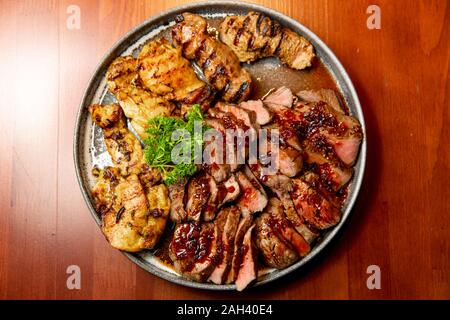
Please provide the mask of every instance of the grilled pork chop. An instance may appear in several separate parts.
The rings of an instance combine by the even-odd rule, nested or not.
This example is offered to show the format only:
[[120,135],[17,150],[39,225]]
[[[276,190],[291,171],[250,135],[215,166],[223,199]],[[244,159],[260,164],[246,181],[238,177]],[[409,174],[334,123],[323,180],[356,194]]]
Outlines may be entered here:
[[278,56],[283,63],[294,69],[300,70],[310,66],[315,55],[313,47],[309,41],[287,28],[283,27],[276,21],[260,13],[251,11],[245,16],[227,16],[221,24],[219,29],[220,39],[233,50],[241,62],[251,62],[263,57],[274,56]]
[[250,75],[246,70],[241,67],[238,59],[231,49],[211,35],[207,32],[207,23],[205,19],[198,15],[190,13],[184,13],[176,18],[177,23],[172,30],[172,37],[177,47],[181,48],[183,55],[188,59],[195,60],[202,70],[210,85],[214,87],[220,94],[223,100],[228,102],[237,103],[246,100],[250,95],[252,84],[252,80]]

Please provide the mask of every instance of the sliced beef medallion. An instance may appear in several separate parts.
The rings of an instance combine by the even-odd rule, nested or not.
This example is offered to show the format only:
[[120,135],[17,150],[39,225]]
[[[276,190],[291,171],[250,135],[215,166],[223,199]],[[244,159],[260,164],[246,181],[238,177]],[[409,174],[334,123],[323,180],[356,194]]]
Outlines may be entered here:
[[317,90],[303,90],[295,94],[301,99],[308,102],[317,102],[322,101],[326,103],[331,107],[337,111],[341,113],[346,114],[335,91],[331,89],[321,89]]
[[215,108],[218,108],[222,112],[231,114],[237,119],[241,121],[249,128],[253,128],[257,129],[256,114],[254,111],[251,111],[240,108],[236,105],[227,103],[219,102],[215,105]]
[[294,100],[294,96],[292,92],[289,88],[283,86],[269,93],[263,100],[264,104],[265,104],[270,108],[278,111],[279,110],[285,110],[282,108],[291,108]]
[[242,191],[242,194],[237,203],[238,206],[241,210],[243,216],[248,216],[253,214],[257,212],[261,212],[266,206],[268,201],[266,193],[262,187],[247,167],[245,172],[238,172],[236,175],[239,184]]
[[341,213],[339,209],[335,207],[324,197],[316,190],[315,190],[301,178],[292,179],[293,185],[293,190],[291,194],[296,210],[309,224],[318,229],[326,229],[335,225],[340,221]]
[[169,248],[169,256],[173,262],[177,272],[188,278],[201,282],[207,279],[215,267],[215,259],[217,252],[217,231],[214,227],[214,223],[204,223],[192,222],[188,223],[178,224],[175,229]]
[[170,219],[174,222],[178,223],[186,221],[187,217],[187,214],[184,207],[185,203],[186,185],[188,180],[185,178],[176,183],[168,186],[169,191],[169,195],[171,202],[170,215]]
[[244,236],[242,244],[239,249],[240,253],[238,254],[242,255],[242,261],[235,283],[237,291],[241,291],[257,278],[258,263],[257,256],[257,249],[254,243],[254,231],[255,225],[253,224],[247,231]]
[[243,254],[242,246],[244,238],[248,230],[253,224],[253,216],[248,216],[246,217],[242,217],[238,225],[235,237],[233,243],[233,257],[231,263],[231,267],[227,277],[226,283],[229,284],[234,283],[236,280],[241,266],[243,261]]
[[187,189],[187,198],[186,207],[187,217],[189,221],[200,221],[202,211],[207,204],[209,199],[211,195],[210,184],[211,177],[203,172],[199,172],[190,179]]
[[268,123],[272,120],[273,115],[271,111],[265,107],[262,101],[260,100],[247,100],[249,101],[240,102],[239,107],[248,111],[253,111],[256,115],[256,123],[260,125],[264,125]]
[[268,205],[264,211],[270,214],[270,223],[272,230],[282,237],[297,253],[300,257],[304,257],[309,253],[310,249],[309,243],[295,230],[289,221],[286,217],[284,213],[284,208],[280,200],[276,198],[271,198]]
[[236,179],[235,175],[231,175],[229,179],[218,185],[218,201],[219,205],[218,206],[219,208],[229,202],[234,201],[238,198],[241,193],[241,190],[239,184]]
[[188,59],[194,60],[199,65],[210,85],[214,87],[220,94],[223,100],[229,102],[236,103],[247,100],[251,92],[252,84],[251,76],[248,71],[242,68],[238,59],[233,51],[227,46],[208,33],[207,29],[208,27],[206,20],[199,15],[190,13],[184,13],[176,18],[176,24],[172,29],[172,38],[176,46],[180,48],[184,56]]
[[231,267],[231,262],[234,251],[234,241],[241,214],[239,209],[235,206],[231,206],[221,210],[217,216],[216,220],[214,222],[215,226],[220,229],[220,242],[218,249],[216,260],[216,266],[214,270],[211,274],[208,280],[217,284],[222,284],[227,278],[228,273]]
[[264,263],[271,267],[278,269],[283,269],[291,265],[299,259],[298,254],[283,240],[278,237],[272,230],[270,222],[271,218],[269,213],[263,213],[255,220],[256,228],[256,245]]

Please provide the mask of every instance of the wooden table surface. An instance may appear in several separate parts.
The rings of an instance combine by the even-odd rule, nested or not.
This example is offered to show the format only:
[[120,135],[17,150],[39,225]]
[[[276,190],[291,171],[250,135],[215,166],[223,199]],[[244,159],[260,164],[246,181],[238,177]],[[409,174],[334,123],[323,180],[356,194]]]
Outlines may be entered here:
[[[0,298],[29,299],[136,299],[206,299],[229,298],[278,299],[358,299],[450,298],[450,253],[449,130],[449,44],[450,9],[447,1],[331,1],[302,1],[270,0],[257,2],[289,15],[304,24],[326,42],[345,66],[359,94],[366,120],[368,135],[368,163],[363,187],[351,220],[329,249],[304,270],[270,285],[244,292],[210,292],[181,287],[162,280],[140,269],[119,252],[110,247],[95,224],[83,200],[76,179],[72,154],[73,133],[76,113],[83,93],[95,67],[107,50],[126,32],[152,15],[186,2],[169,0],[141,1],[42,0],[36,1],[0,0],[0,105]],[[69,290],[66,285],[68,265],[78,265],[81,270],[81,290]],[[375,3],[381,8],[381,30],[372,30],[367,27],[367,7]],[[366,283],[369,265],[378,265],[381,271],[381,290],[368,290]],[[77,5],[81,10],[81,29],[67,29],[68,5]]]

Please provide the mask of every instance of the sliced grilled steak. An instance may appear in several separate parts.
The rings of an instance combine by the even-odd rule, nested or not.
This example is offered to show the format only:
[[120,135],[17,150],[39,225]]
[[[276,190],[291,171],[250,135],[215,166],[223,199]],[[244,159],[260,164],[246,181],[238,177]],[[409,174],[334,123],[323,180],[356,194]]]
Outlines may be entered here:
[[301,99],[308,102],[317,102],[322,101],[324,102],[337,111],[341,113],[345,114],[339,99],[335,91],[331,89],[320,89],[318,90],[304,90],[297,93],[296,95]]
[[221,210],[214,223],[222,227],[222,217],[225,216],[226,220],[223,226],[220,239],[221,243],[220,244],[216,261],[216,267],[210,276],[208,280],[217,284],[222,284],[227,278],[228,273],[231,267],[231,262],[234,251],[234,241],[241,214],[239,209],[235,206],[231,206]]
[[226,284],[234,283],[236,281],[243,259],[242,250],[240,250],[242,244],[244,239],[245,234],[252,225],[253,221],[253,216],[248,216],[242,218],[239,223],[234,240],[233,245],[234,249],[233,252],[234,252],[233,256],[230,270],[227,279]]
[[200,221],[202,211],[204,207],[208,202],[211,195],[210,186],[210,180],[212,180],[210,176],[203,172],[200,172],[192,177],[188,183],[187,192],[187,200],[186,207],[187,217],[189,221]]
[[269,109],[265,108],[263,102],[260,100],[248,100],[250,101],[241,102],[239,105],[240,108],[250,111],[254,112],[256,115],[256,122],[260,125],[264,125],[268,123],[272,120],[273,115],[271,111]]
[[260,215],[256,220],[256,245],[263,260],[268,266],[279,269],[283,269],[291,265],[299,259],[298,254],[288,245],[276,235],[274,233],[269,222],[271,219],[270,214],[265,212]]
[[206,204],[203,209],[203,220],[206,221],[210,221],[214,220],[215,216],[218,209],[220,199],[219,198],[219,189],[214,179],[213,178],[209,178],[209,191],[210,195],[208,200]]
[[185,206],[186,185],[188,181],[184,178],[176,183],[168,186],[169,191],[169,195],[171,202],[170,215],[170,219],[174,222],[178,223],[186,221],[187,217],[187,214],[184,208]]
[[268,201],[266,193],[262,187],[247,167],[245,167],[247,172],[238,172],[236,175],[242,194],[237,203],[238,207],[240,208],[243,215],[245,217],[257,212],[261,212],[266,206]]
[[237,291],[241,291],[257,278],[257,249],[254,243],[254,235],[253,231],[255,227],[254,223],[247,231],[244,237],[242,245],[239,247],[240,255],[242,255],[242,262],[235,283]]
[[219,102],[215,105],[215,108],[218,108],[222,112],[231,114],[237,119],[243,122],[247,127],[252,128],[257,128],[256,115],[255,111],[250,111],[240,108],[236,105],[231,104],[227,103]]
[[341,214],[340,210],[335,207],[316,190],[315,190],[301,178],[293,179],[293,190],[291,194],[296,210],[309,224],[318,229],[326,229],[336,225],[340,220]]
[[219,202],[219,208],[225,204],[229,202],[233,201],[237,199],[241,193],[241,189],[234,175],[230,175],[232,176],[227,180],[222,183],[218,186]]
[[223,100],[228,102],[237,103],[248,99],[251,92],[252,82],[251,76],[246,70],[242,68],[238,59],[231,49],[211,35],[207,31],[208,24],[205,19],[199,15],[188,13],[184,13],[176,18],[177,23],[172,29],[172,38],[177,47],[181,48],[183,54],[187,59],[195,60],[202,70],[210,85],[214,87],[222,96]]
[[294,100],[294,96],[292,92],[289,88],[283,86],[272,92],[263,99],[264,104],[265,104],[269,107],[275,110],[285,110],[282,108],[291,108]]
[[276,234],[281,236],[288,244],[290,244],[300,257],[304,257],[309,253],[310,249],[309,243],[295,230],[287,219],[284,213],[284,208],[280,200],[275,198],[271,198],[268,205],[264,211],[270,214],[270,224],[272,229]]
[[205,223],[201,224],[197,222],[191,222],[177,225],[171,242],[169,248],[169,255],[174,264],[176,271],[185,276],[196,281],[202,281],[206,280],[214,269],[214,263],[217,251],[217,234],[213,223]]

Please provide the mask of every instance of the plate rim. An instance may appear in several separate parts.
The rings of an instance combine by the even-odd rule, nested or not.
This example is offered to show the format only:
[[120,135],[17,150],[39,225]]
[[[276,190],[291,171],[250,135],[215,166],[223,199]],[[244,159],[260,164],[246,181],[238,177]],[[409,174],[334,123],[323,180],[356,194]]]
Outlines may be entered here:
[[[92,87],[96,85],[102,75],[102,70],[115,52],[126,43],[129,38],[152,25],[166,16],[173,16],[180,11],[199,10],[209,7],[231,6],[250,11],[250,10],[259,11],[276,19],[284,24],[296,25],[308,39],[316,43],[331,62],[336,70],[330,70],[330,65],[326,66],[329,71],[340,75],[342,82],[346,84],[348,92],[356,111],[355,115],[361,124],[364,136],[360,148],[357,163],[359,170],[354,174],[352,182],[353,190],[346,202],[346,209],[343,213],[341,220],[326,236],[319,244],[315,245],[308,255],[287,268],[276,271],[270,276],[266,276],[261,280],[255,283],[250,287],[257,287],[276,280],[304,266],[312,260],[333,240],[344,225],[353,211],[355,203],[360,193],[366,167],[367,147],[367,133],[362,108],[355,88],[349,76],[340,61],[330,48],[314,33],[300,22],[276,10],[252,3],[238,3],[227,0],[212,0],[185,4],[168,9],[150,17],[127,32],[106,52],[96,67],[85,89],[77,112],[73,140],[73,156],[77,180],[84,199],[92,216],[99,227],[101,220],[93,206],[89,192],[83,181],[79,148],[80,144],[80,135],[83,113],[86,105],[93,96]],[[219,285],[208,283],[199,283],[167,272],[155,266],[147,264],[136,254],[119,251],[129,259],[143,269],[152,274],[170,282],[193,288],[217,291],[223,291],[236,290],[235,285]],[[337,86],[341,91],[341,85]],[[338,84],[338,80],[334,79]]]

